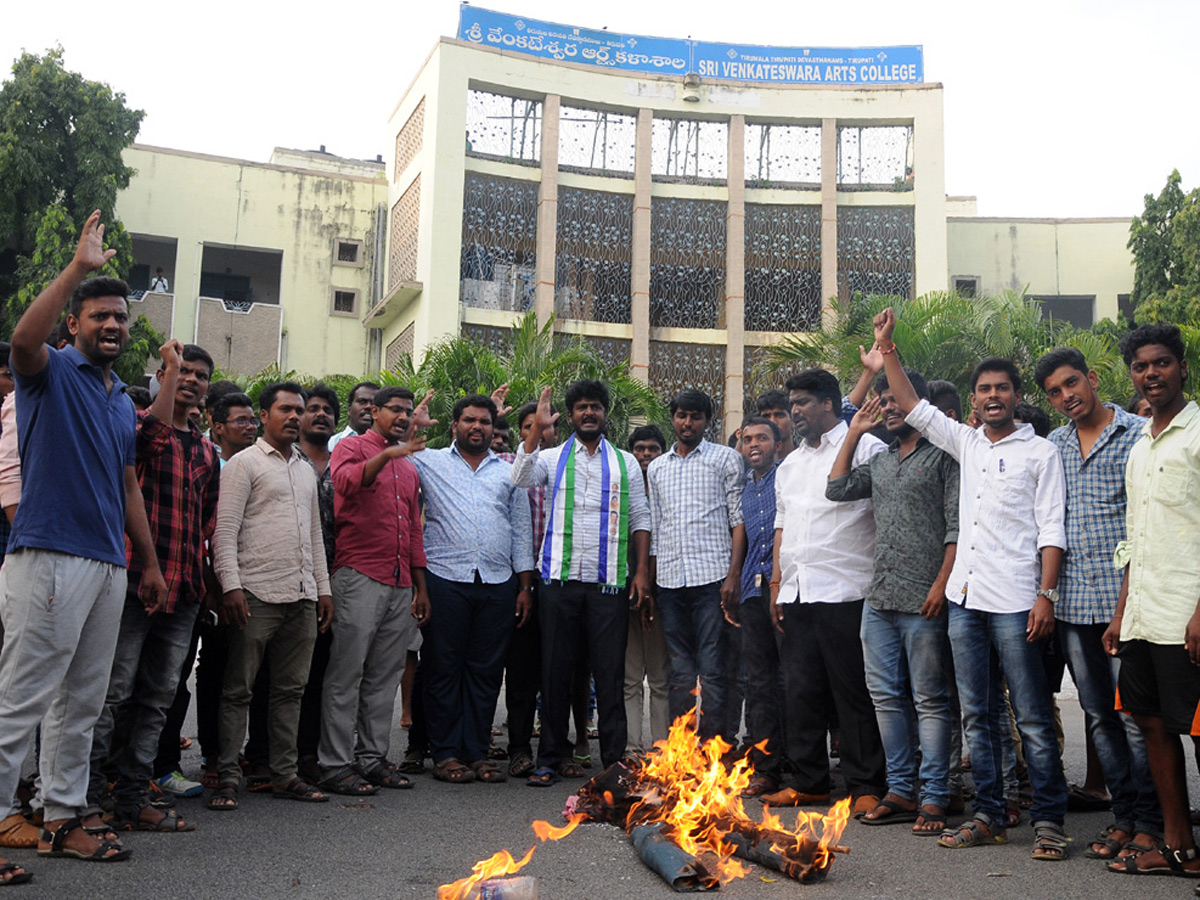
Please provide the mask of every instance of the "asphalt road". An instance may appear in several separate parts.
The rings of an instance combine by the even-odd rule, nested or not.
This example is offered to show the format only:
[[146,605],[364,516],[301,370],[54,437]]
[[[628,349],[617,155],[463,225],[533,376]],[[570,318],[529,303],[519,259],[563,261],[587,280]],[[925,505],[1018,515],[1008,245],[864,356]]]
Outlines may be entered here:
[[[194,834],[131,834],[124,841],[136,850],[130,862],[102,865],[37,858],[34,851],[11,851],[11,857],[37,872],[34,883],[12,889],[11,898],[69,897],[108,898],[361,898],[365,900],[433,899],[438,885],[468,875],[474,862],[506,847],[518,856],[537,841],[528,824],[536,818],[559,824],[565,800],[580,782],[567,780],[549,788],[533,789],[523,783],[447,785],[425,776],[409,791],[388,791],[362,801],[338,797],[325,804],[302,804],[244,792],[235,812],[209,812],[200,800],[180,800],[179,812],[199,824]],[[1036,862],[1028,857],[1033,834],[1027,823],[1010,832],[1010,844],[957,851],[938,848],[933,839],[912,837],[904,826],[870,828],[851,821],[842,840],[852,853],[837,858],[825,883],[807,887],[754,867],[748,877],[720,888],[727,898],[962,898],[972,900],[1031,900],[1192,898],[1195,879],[1117,876],[1082,855],[1086,840],[1108,823],[1107,813],[1070,814],[1066,827],[1075,840],[1070,859],[1062,863]],[[584,825],[562,841],[540,846],[523,873],[538,877],[541,900],[607,900],[611,898],[666,899],[674,893],[639,861],[622,831],[608,825]],[[1063,699],[1069,781],[1083,781],[1082,717],[1073,699]],[[185,772],[196,777],[201,761],[194,750],[185,755]],[[401,755],[405,736],[395,727],[392,755]],[[1192,771],[1193,800],[1200,796],[1200,782]]]

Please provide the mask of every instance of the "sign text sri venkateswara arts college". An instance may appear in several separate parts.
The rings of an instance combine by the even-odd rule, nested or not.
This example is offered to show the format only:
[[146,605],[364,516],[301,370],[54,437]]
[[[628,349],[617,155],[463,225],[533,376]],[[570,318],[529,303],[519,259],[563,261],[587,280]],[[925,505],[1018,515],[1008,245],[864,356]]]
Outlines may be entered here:
[[574,62],[623,71],[681,75],[693,73],[708,79],[777,84],[914,84],[923,82],[923,50],[921,45],[861,48],[789,48],[718,43],[628,35],[545,22],[498,13],[471,6],[461,6],[458,38],[467,42],[505,49],[541,58]]

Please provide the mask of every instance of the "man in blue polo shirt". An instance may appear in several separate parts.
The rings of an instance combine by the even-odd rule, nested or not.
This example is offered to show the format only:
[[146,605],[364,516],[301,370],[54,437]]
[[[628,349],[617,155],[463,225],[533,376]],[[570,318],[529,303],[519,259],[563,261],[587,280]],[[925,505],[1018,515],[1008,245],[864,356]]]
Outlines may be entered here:
[[[105,248],[98,209],[86,222],[72,262],[32,303],[13,332],[11,359],[19,401],[17,424],[22,457],[24,502],[19,505],[0,582],[0,608],[7,636],[0,658],[0,798],[11,803],[32,732],[43,719],[40,770],[45,819],[38,853],[115,862],[130,856],[94,812],[85,811],[92,730],[104,703],[126,588],[125,532],[144,566],[139,595],[149,615],[160,610],[166,599],[166,588],[151,538],[135,468],[135,411],[111,365],[128,342],[127,285],[116,278],[85,278],[116,254]],[[76,343],[56,351],[45,343],[68,300],[67,324]],[[23,879],[28,873],[0,865],[0,880]]]

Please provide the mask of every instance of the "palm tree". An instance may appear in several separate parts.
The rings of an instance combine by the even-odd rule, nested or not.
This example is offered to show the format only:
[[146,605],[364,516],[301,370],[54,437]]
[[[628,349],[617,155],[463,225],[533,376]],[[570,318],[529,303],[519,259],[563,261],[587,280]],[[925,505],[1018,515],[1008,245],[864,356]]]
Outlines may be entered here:
[[771,371],[792,370],[798,365],[819,365],[834,371],[847,383],[856,379],[860,370],[859,347],[873,344],[873,316],[887,306],[894,306],[897,318],[894,340],[903,361],[930,379],[945,379],[955,384],[964,398],[968,392],[970,372],[982,358],[998,355],[1012,360],[1023,374],[1026,398],[1046,405],[1033,377],[1034,366],[1041,355],[1057,346],[1077,346],[1100,376],[1102,397],[1123,402],[1130,392],[1129,381],[1112,336],[1102,330],[1080,330],[1042,316],[1041,302],[1022,292],[1007,291],[994,296],[967,298],[952,292],[931,292],[913,300],[879,295],[857,296],[853,301],[834,301],[835,325],[828,331],[794,334],[769,352],[766,365]]
[[609,434],[622,443],[632,424],[646,421],[667,425],[666,407],[649,387],[631,376],[627,361],[610,367],[584,339],[553,332],[553,317],[539,328],[535,314],[530,312],[514,325],[503,350],[497,352],[472,339],[460,336],[447,338],[430,347],[418,367],[407,353],[392,372],[379,373],[382,380],[409,385],[419,397],[432,388],[434,394],[429,410],[438,423],[429,434],[429,445],[436,447],[449,445],[452,408],[459,398],[475,393],[489,394],[502,384],[509,384],[508,403],[515,408],[528,401],[536,400],[546,385],[552,386],[560,412],[564,388],[578,378],[601,380],[610,391]]

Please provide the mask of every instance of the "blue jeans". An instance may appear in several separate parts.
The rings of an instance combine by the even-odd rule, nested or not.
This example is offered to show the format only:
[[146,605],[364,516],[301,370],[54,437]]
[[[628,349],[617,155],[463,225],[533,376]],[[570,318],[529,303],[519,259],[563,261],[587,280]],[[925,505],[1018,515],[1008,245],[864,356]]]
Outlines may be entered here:
[[112,746],[118,710],[129,704],[124,714],[123,743],[114,760],[117,776],[113,794],[118,809],[131,815],[150,803],[149,784],[167,711],[173,703],[199,610],[199,604],[180,601],[173,613],[160,612],[149,618],[138,596],[127,593],[121,618],[119,633],[103,710],[94,727],[90,771],[89,797],[93,800],[100,796],[105,786],[104,771]]
[[[726,699],[726,634],[719,590],[720,581],[705,585],[675,589],[659,588],[657,602],[670,661],[669,690],[669,710],[672,721],[689,711],[696,702],[693,696],[697,679],[701,682],[702,715],[699,724],[701,738],[707,739],[721,732],[727,727],[725,711]],[[732,743],[733,736],[725,734],[724,738]]]
[[1056,626],[1067,664],[1077,688],[1087,730],[1095,747],[1109,793],[1115,822],[1128,826],[1130,831],[1156,833],[1162,832],[1163,817],[1149,768],[1144,737],[1131,716],[1118,713],[1115,709],[1115,690],[1120,661],[1105,654],[1101,641],[1106,624],[1079,625],[1058,621]]
[[1005,805],[1003,786],[1002,735],[1007,726],[1001,689],[1001,674],[1006,677],[1019,732],[1024,743],[1027,768],[1033,791],[1032,821],[1063,825],[1067,802],[1067,787],[1058,751],[1051,700],[1039,643],[1027,641],[1028,612],[990,613],[949,604],[949,633],[977,796],[974,809],[994,822],[1003,820]]
[[888,790],[911,801],[918,799],[918,739],[920,752],[920,803],[945,808],[949,801],[948,779],[951,719],[946,686],[943,679],[944,661],[949,652],[946,614],[929,621],[914,613],[873,609],[868,603],[863,610],[861,633],[866,683],[873,703],[886,758]]

